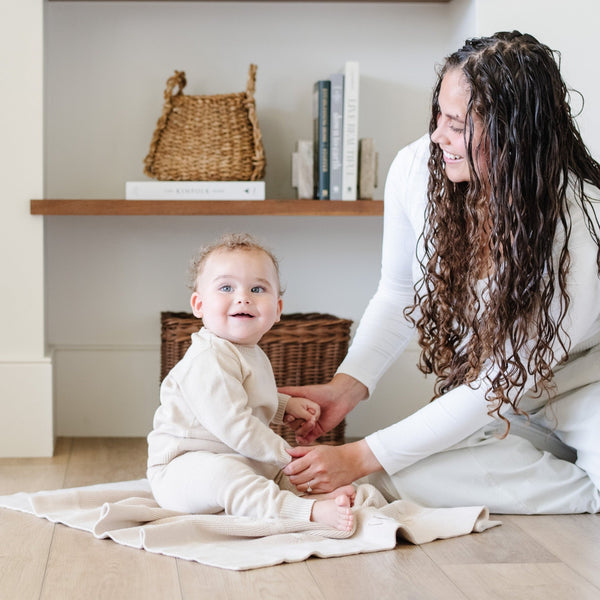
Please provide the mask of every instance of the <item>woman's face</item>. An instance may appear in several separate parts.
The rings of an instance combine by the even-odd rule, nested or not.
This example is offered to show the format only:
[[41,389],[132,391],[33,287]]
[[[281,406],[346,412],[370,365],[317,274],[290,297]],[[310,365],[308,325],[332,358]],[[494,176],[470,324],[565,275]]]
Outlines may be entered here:
[[[465,133],[465,123],[467,107],[470,95],[469,88],[460,69],[452,69],[447,72],[442,79],[438,101],[440,111],[437,117],[437,126],[430,139],[439,146],[443,153],[446,174],[449,180],[455,183],[470,181],[470,172],[466,146],[468,140],[469,132]],[[477,147],[481,132],[481,124],[475,119],[473,148]]]

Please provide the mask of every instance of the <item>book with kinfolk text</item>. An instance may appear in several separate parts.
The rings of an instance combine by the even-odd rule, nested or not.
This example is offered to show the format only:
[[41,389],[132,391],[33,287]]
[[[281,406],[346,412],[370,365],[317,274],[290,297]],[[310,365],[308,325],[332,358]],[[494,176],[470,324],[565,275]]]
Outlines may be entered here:
[[126,183],[125,199],[130,200],[265,200],[265,181],[132,181]]

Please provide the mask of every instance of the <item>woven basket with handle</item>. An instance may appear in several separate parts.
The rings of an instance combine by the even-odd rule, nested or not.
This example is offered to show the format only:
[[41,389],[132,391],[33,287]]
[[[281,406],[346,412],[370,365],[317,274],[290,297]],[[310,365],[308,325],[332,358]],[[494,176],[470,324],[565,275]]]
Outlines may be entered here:
[[152,139],[149,152],[144,161],[144,174],[159,180],[182,181],[256,181],[264,178],[266,163],[261,133],[259,128],[254,97],[257,65],[250,64],[246,92],[215,95],[186,95],[182,93],[186,83],[185,71],[177,71],[168,79],[164,95],[165,102]]
[[[317,384],[329,381],[344,357],[348,348],[352,321],[321,313],[292,313],[282,316],[280,322],[276,323],[272,329],[264,335],[259,344],[271,361],[276,381],[278,386]],[[161,382],[175,364],[182,358],[191,343],[190,335],[202,327],[202,322],[190,313],[180,312],[161,312]],[[344,443],[345,421],[342,421],[339,425],[319,438],[317,443],[337,445]],[[272,429],[292,445],[296,445],[294,432],[285,425],[271,425]]]

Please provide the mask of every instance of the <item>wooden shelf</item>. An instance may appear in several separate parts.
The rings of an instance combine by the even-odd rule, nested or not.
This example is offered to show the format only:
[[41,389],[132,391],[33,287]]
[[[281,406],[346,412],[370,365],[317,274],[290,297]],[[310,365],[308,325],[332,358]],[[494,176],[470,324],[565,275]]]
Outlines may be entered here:
[[[298,1],[321,2],[325,1],[342,2],[361,2],[365,3],[374,2],[400,3],[405,2],[430,3],[447,3],[452,0],[287,0],[290,1]],[[72,0],[75,1],[96,1],[94,0]],[[257,0],[260,1],[280,1],[278,0]],[[234,1],[232,0],[215,0],[218,1]],[[64,1],[62,0],[48,0],[51,1]],[[125,1],[123,0],[112,0],[115,1]],[[198,1],[208,1],[206,0],[195,0]],[[161,0],[164,1],[170,1],[168,0]]]
[[228,201],[169,201],[147,200],[92,200],[34,199],[29,202],[31,215],[132,216],[160,216],[224,215],[321,216],[383,216],[383,200],[335,201],[301,200]]

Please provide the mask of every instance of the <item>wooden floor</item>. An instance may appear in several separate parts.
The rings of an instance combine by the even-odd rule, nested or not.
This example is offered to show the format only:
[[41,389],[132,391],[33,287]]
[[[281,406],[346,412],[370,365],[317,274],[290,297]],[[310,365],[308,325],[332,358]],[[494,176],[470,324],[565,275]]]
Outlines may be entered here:
[[[258,599],[410,599],[453,600],[457,599],[596,600],[600,599],[600,515],[536,516],[502,516],[503,525],[483,533],[417,546],[401,543],[391,551],[336,558],[319,559],[244,572],[228,571],[123,547],[111,541],[95,539],[92,535],[18,512],[0,509],[0,600],[97,600]],[[144,478],[146,451],[145,439],[68,439],[59,439],[55,456],[50,459],[0,459],[0,494],[89,485],[95,483]]]

